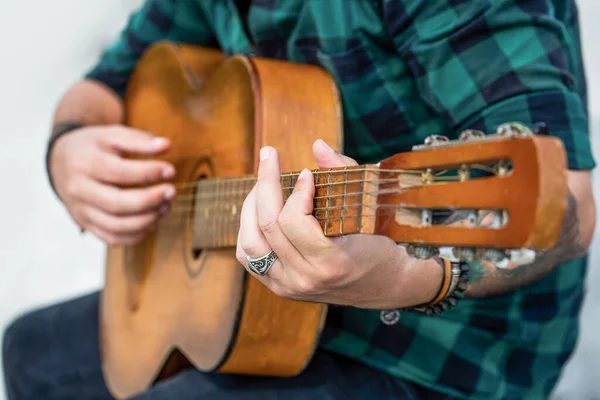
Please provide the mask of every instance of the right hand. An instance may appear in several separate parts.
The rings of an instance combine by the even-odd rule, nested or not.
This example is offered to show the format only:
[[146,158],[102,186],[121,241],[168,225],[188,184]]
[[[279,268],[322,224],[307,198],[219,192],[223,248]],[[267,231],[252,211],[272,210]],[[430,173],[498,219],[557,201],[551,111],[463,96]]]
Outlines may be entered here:
[[154,137],[144,132],[118,125],[85,127],[66,134],[57,140],[52,150],[50,161],[50,173],[57,192],[73,218],[82,228],[91,232],[110,245],[133,245],[138,243],[156,227],[159,217],[167,212],[176,191],[174,185],[166,182],[175,175],[174,167],[167,162],[156,160],[127,159],[123,155],[154,156],[165,151],[171,146],[167,139]]

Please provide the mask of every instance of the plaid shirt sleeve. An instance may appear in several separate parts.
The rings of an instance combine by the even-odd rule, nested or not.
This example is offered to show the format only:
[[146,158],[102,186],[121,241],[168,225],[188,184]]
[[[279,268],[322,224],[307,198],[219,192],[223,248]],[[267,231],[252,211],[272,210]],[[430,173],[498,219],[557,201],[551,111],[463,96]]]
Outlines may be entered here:
[[131,15],[126,25],[115,42],[110,47],[104,51],[99,60],[93,68],[85,74],[85,78],[101,82],[114,90],[118,95],[123,96],[131,73],[141,55],[145,52],[148,47],[161,40],[208,45],[214,42],[214,36],[211,31],[209,24],[202,20],[203,16],[198,7],[193,1],[185,0],[146,0],[138,10]]
[[574,6],[571,10],[558,10],[550,7],[551,2],[506,0],[496,1],[445,1],[432,2],[409,0],[385,0],[383,7],[383,14],[387,29],[392,36],[396,47],[407,63],[421,97],[436,113],[443,116],[448,126],[449,136],[455,136],[463,129],[472,128],[492,133],[499,124],[510,121],[520,121],[530,126],[537,122],[546,122],[552,135],[559,137],[565,145],[569,168],[575,170],[592,169],[595,165],[589,138],[585,76],[578,42],[573,42],[573,37],[579,38],[576,15],[560,15],[560,13],[576,13]]

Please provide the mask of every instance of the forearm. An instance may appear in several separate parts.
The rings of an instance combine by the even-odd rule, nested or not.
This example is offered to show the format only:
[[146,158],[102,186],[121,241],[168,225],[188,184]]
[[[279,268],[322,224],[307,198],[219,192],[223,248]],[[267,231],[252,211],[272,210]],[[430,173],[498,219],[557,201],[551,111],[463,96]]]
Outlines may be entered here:
[[499,268],[489,262],[472,262],[471,276],[466,297],[483,297],[505,293],[529,285],[542,278],[564,263],[584,256],[588,251],[593,234],[596,216],[595,205],[590,184],[577,182],[586,178],[571,176],[567,205],[559,238],[556,245],[550,250],[539,253],[535,261],[530,264],[518,266],[510,263],[507,268]]
[[[596,210],[589,171],[569,171],[569,181],[567,205],[564,215],[560,233],[556,245],[550,250],[538,253],[536,260],[532,263],[518,266],[513,264],[500,268],[490,262],[474,262],[470,265],[471,271],[465,297],[484,297],[506,293],[534,283],[564,263],[584,256],[589,249],[595,228]],[[394,299],[394,305],[399,308],[421,304],[431,301],[439,289],[442,278],[441,269],[435,259],[417,260],[413,258],[410,262],[404,261],[398,281],[402,290],[396,292],[398,297]],[[445,223],[451,225],[462,225],[465,221],[463,214],[457,213],[448,218]],[[399,255],[398,259],[406,259],[406,255]]]
[[100,125],[119,124],[123,123],[124,117],[124,108],[123,101],[110,89],[102,84],[91,81],[81,81],[76,84],[63,96],[58,105],[54,115],[52,131],[54,133],[61,124],[77,122],[86,125]]
[[424,260],[420,260],[407,255],[404,247],[399,247],[400,256],[398,256],[396,265],[402,265],[402,268],[397,269],[399,276],[395,279],[389,279],[389,297],[392,301],[387,308],[408,308],[429,303],[434,299],[440,290],[443,277],[443,272],[442,261],[437,257],[432,259]]

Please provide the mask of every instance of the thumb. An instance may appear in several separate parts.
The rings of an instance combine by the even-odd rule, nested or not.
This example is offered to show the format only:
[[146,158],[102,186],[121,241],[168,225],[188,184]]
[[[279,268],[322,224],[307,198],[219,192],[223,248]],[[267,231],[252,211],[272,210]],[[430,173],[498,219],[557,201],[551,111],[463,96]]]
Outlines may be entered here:
[[355,166],[359,164],[351,158],[341,154],[332,149],[329,145],[326,144],[323,140],[319,139],[313,143],[313,153],[319,168],[329,168],[349,166]]
[[121,153],[127,153],[150,156],[164,152],[169,148],[171,142],[167,139],[162,137],[156,137],[146,132],[122,126],[118,126],[110,129],[102,136],[101,143],[111,150]]

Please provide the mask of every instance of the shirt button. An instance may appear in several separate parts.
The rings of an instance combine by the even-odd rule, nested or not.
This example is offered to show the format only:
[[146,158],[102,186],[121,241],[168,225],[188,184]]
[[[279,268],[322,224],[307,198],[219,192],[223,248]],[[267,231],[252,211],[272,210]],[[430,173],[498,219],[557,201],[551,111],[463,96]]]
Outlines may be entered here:
[[380,321],[386,325],[393,325],[397,323],[400,319],[400,311],[398,310],[385,310],[380,312]]

